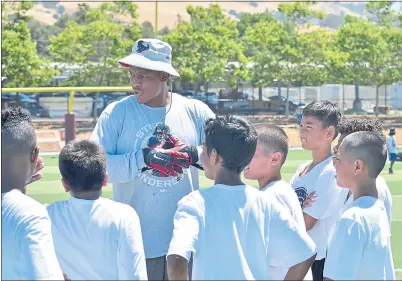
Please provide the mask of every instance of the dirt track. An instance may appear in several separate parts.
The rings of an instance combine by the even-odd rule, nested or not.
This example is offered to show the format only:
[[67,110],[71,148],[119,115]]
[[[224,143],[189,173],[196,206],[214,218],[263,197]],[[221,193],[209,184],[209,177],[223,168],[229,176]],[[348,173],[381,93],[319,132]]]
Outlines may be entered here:
[[[262,123],[275,124],[283,127],[289,138],[289,146],[294,147],[300,147],[301,145],[299,138],[297,121],[295,117],[274,116],[270,115],[271,116],[246,116],[253,124]],[[396,137],[398,145],[402,145],[402,117],[395,118],[383,117],[378,118],[383,122],[384,130],[384,134],[388,136],[388,130],[390,126],[396,127]],[[87,118],[86,119],[77,121],[77,139],[87,139],[90,137],[92,128],[95,126],[91,119]],[[35,122],[35,129],[62,129],[64,124],[62,120],[52,120],[42,120],[39,122]],[[59,145],[50,143],[40,143],[41,151],[56,151],[60,150]],[[43,132],[38,132],[38,138],[47,138],[49,133]],[[374,118],[371,116],[358,116],[364,118]]]

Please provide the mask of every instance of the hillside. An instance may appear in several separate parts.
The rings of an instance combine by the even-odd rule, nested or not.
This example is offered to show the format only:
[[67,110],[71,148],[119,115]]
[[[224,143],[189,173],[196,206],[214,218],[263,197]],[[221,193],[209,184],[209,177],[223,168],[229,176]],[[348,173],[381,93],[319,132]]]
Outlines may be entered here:
[[[340,20],[346,15],[354,15],[358,16],[364,8],[364,3],[350,2],[344,2],[340,3],[334,2],[322,2],[315,5],[314,9],[323,11],[325,14],[329,15],[326,20],[322,21],[321,24],[335,29],[339,24]],[[159,9],[158,17],[159,23],[159,30],[165,26],[171,28],[176,25],[178,14],[184,20],[188,20],[189,18],[186,12],[186,6],[190,5],[199,6],[207,6],[211,3],[217,2],[193,2],[183,1],[171,2],[161,0],[158,5]],[[244,2],[235,1],[231,2],[218,2],[228,15],[235,19],[242,13],[259,13],[267,11],[274,12],[280,2]],[[53,24],[57,19],[53,16],[57,13],[56,8],[60,6],[64,6],[64,12],[71,14],[78,10],[78,2],[74,2],[60,1],[55,8],[46,8],[40,3],[36,4],[30,13],[36,20],[46,24]],[[141,2],[137,2],[139,19],[140,22],[149,21],[154,25],[155,19],[155,2],[150,0],[144,0]],[[85,1],[90,7],[98,7],[101,1]],[[326,24],[329,20],[332,23]]]

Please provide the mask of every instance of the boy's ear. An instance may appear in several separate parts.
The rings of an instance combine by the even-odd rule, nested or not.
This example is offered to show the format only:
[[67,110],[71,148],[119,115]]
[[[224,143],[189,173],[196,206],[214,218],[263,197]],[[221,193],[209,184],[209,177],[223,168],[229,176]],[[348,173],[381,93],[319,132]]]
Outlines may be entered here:
[[274,152],[272,155],[271,159],[272,165],[277,166],[275,165],[280,165],[282,160],[282,154],[279,152]]
[[212,165],[214,165],[218,163],[219,162],[219,158],[220,158],[216,150],[217,149],[212,149],[211,153],[210,154],[210,160]]
[[331,138],[329,139],[333,140],[336,133],[336,128],[333,126],[329,126],[327,129],[327,138]]
[[108,174],[107,171],[103,182],[103,186],[107,186],[108,184]]
[[65,192],[69,192],[70,190],[70,189],[67,184],[64,178],[61,179],[62,183],[62,184],[64,188]]
[[363,172],[365,166],[362,160],[358,159],[354,162],[354,174],[357,175]]
[[36,163],[38,159],[39,155],[40,148],[37,145],[33,150],[32,152],[31,161]]

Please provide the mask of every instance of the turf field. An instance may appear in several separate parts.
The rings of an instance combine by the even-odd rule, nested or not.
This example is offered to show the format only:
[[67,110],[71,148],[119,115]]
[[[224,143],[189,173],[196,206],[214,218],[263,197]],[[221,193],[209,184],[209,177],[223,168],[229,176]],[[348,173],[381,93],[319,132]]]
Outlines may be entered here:
[[[387,162],[383,175],[387,182],[393,197],[393,211],[392,234],[392,239],[393,255],[396,269],[402,269],[402,183],[402,163],[397,161],[394,167],[395,174],[391,175],[387,173],[389,164]],[[42,203],[50,203],[57,200],[67,199],[69,195],[65,193],[60,180],[60,176],[58,168],[58,160],[57,156],[43,156],[45,164],[44,172],[44,179],[32,184],[28,188],[28,194]],[[309,151],[295,150],[289,153],[288,158],[282,170],[285,180],[289,180],[300,164],[310,159]],[[210,186],[213,183],[202,174],[200,174],[200,183],[202,189]],[[103,195],[110,198],[112,193],[111,185],[104,189]],[[397,270],[397,279],[402,281],[402,271]],[[245,181],[251,185],[256,186],[256,182],[252,181]]]

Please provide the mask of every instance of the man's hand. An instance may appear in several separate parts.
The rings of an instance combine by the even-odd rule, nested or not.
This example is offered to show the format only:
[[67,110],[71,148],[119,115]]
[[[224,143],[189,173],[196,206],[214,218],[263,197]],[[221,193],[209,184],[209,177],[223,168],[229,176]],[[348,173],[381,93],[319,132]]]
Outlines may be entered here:
[[143,149],[144,159],[145,164],[150,167],[160,172],[160,176],[179,176],[177,175],[183,173],[182,167],[187,168],[189,167],[187,156],[185,153],[178,152],[174,150],[168,150],[160,148],[155,148],[157,149],[152,150],[148,148]]
[[32,177],[31,178],[26,184],[27,185],[32,183],[42,178],[43,177],[43,173],[37,173],[44,168],[44,162],[42,158],[40,157],[38,157],[36,164],[35,170]]
[[185,144],[175,136],[171,135],[169,135],[169,139],[167,143],[169,149],[167,150],[173,150],[178,152],[185,153],[187,156],[187,160],[189,165],[193,165],[197,163],[199,159],[198,155],[197,148],[193,146],[189,146]]

